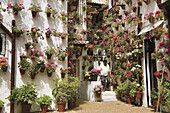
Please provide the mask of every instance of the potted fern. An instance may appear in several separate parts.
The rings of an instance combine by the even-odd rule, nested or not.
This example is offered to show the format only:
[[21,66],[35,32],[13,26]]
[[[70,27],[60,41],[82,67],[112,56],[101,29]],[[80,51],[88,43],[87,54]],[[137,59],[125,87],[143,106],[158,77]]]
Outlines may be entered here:
[[52,103],[52,98],[49,96],[44,94],[42,97],[41,95],[39,99],[38,97],[38,103],[41,107],[42,111],[42,113],[46,113],[46,112],[48,108],[48,105],[49,107]]

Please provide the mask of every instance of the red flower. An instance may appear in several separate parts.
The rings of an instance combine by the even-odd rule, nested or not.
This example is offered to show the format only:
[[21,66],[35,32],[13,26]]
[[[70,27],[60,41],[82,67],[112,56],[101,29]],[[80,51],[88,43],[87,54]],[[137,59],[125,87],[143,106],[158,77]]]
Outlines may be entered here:
[[71,63],[71,61],[67,62],[70,63]]

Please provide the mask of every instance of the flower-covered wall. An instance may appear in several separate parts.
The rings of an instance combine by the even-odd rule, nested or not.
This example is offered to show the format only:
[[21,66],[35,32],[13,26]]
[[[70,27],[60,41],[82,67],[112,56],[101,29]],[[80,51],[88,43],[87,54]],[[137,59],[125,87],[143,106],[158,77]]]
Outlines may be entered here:
[[[60,70],[61,68],[66,69],[67,67],[67,56],[61,60],[58,56],[62,51],[66,52],[67,44],[67,39],[65,34],[67,33],[67,27],[63,24],[61,20],[58,16],[62,12],[67,15],[67,1],[57,0],[33,1],[35,0],[16,0],[16,3],[22,7],[18,12],[18,14],[14,13],[12,6],[15,5],[13,0],[2,0],[1,3],[1,7],[7,10],[5,12],[1,11],[1,17],[5,26],[12,32],[11,27],[12,29],[12,20],[15,20],[16,29],[13,29],[13,32],[16,33],[15,67],[15,87],[18,87],[24,84],[29,83],[33,83],[37,84],[36,89],[38,92],[38,98],[44,94],[48,95],[53,98],[52,94],[53,84],[54,84],[53,80],[56,78],[61,78]],[[6,77],[1,77],[1,87],[0,85],[1,91],[6,91],[1,94],[1,100],[5,100],[5,106],[2,112],[10,112],[10,102],[5,98],[9,95],[10,91],[10,82],[11,68],[10,64],[11,60],[11,42],[6,41],[8,45],[7,48],[7,56],[9,60],[8,62],[9,64],[8,71],[4,73],[5,72],[0,72],[0,75]],[[26,68],[24,75],[20,70],[21,65],[17,64],[22,60],[27,60],[30,64],[27,70]],[[35,17],[33,17],[32,12],[30,7],[34,5],[33,4],[40,7],[37,8],[39,11]],[[45,64],[46,69],[44,72],[40,72],[40,68],[37,64],[41,62],[42,60]],[[41,109],[38,104],[34,103],[32,106],[31,111],[37,111]],[[46,11],[47,6],[53,9],[53,13],[48,18]],[[15,103],[15,113],[19,113],[21,111],[21,107]],[[47,68],[52,66],[52,75],[48,76],[47,72]],[[54,100],[50,109],[56,110],[56,104]],[[21,29],[25,32],[21,35],[17,35],[18,29]],[[47,58],[48,52],[52,52],[53,54],[51,58]],[[30,45],[27,49],[25,43],[31,43],[31,47]],[[51,35],[45,32],[49,31]],[[46,51],[51,49],[52,51]]]

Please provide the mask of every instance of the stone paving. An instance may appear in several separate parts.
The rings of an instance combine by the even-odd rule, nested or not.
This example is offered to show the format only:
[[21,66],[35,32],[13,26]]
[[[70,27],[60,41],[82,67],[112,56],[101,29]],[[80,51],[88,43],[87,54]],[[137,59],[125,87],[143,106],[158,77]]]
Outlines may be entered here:
[[[119,101],[112,101],[96,102],[91,102],[79,99],[76,104],[76,108],[75,108],[71,110],[67,110],[63,113],[154,113],[154,110],[150,108],[141,107],[140,105],[140,107],[132,105],[127,104],[118,100]],[[52,111],[54,112],[47,112],[50,113],[60,113],[56,111]]]

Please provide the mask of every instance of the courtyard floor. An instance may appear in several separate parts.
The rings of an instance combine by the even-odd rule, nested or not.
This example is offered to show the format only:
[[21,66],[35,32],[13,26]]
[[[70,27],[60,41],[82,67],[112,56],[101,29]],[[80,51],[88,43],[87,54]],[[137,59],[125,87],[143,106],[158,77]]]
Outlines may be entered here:
[[[141,107],[140,105],[140,107],[132,105],[127,104],[118,100],[119,101],[112,101],[96,102],[91,102],[80,99],[76,102],[76,108],[75,108],[71,110],[67,110],[63,113],[154,113],[154,110],[150,108]],[[56,111],[52,111],[54,112],[47,112],[50,113],[59,113]]]

